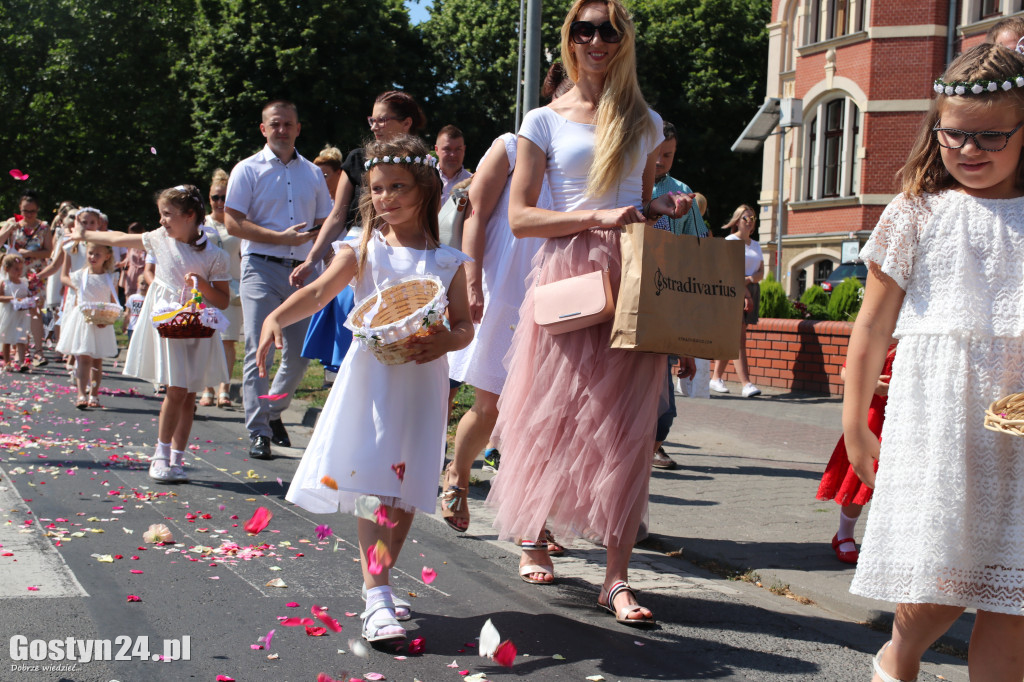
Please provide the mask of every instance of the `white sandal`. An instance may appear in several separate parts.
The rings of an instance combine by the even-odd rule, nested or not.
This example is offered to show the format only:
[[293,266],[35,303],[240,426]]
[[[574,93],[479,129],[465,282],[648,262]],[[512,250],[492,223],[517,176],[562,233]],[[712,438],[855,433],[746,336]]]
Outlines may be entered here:
[[[411,610],[411,603],[392,594],[392,601],[394,605],[395,616],[398,621],[408,621],[412,619]],[[367,596],[367,590],[365,582],[362,587],[361,594],[362,599],[365,601]]]
[[178,479],[170,466],[170,461],[168,456],[153,456],[150,461],[150,466],[148,474],[154,481],[161,483],[167,483],[178,482]]
[[879,676],[883,682],[916,682],[917,678],[916,676],[913,680],[903,681],[898,679],[889,674],[882,669],[880,664],[881,658],[884,652],[892,643],[891,639],[883,645],[874,658],[872,662],[875,674]]
[[406,640],[406,631],[398,622],[395,617],[395,605],[390,595],[380,598],[369,604],[364,612],[359,616],[363,619],[362,630],[362,636],[367,642],[372,642]]

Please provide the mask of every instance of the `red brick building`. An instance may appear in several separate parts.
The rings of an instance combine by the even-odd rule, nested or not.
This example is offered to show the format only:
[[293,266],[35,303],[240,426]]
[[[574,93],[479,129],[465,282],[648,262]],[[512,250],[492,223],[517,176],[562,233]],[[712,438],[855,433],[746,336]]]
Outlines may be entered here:
[[[791,296],[798,296],[808,286],[826,279],[840,261],[842,241],[854,239],[864,242],[884,208],[898,190],[896,172],[904,164],[933,94],[932,82],[944,69],[948,58],[982,41],[987,30],[1003,17],[1024,10],[1024,0],[773,0],[766,96],[803,100],[803,125],[786,133],[783,199],[785,203],[782,256],[783,285]],[[774,272],[780,136],[772,136],[764,143],[760,239]]]

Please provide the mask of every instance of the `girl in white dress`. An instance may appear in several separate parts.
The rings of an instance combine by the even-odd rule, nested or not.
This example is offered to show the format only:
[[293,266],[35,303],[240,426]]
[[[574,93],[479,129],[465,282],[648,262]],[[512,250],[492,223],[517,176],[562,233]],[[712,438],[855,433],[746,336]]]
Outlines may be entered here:
[[363,343],[354,343],[344,360],[322,414],[289,489],[287,499],[313,513],[356,512],[366,599],[362,636],[371,642],[406,638],[396,619],[409,619],[409,605],[393,598],[388,573],[398,558],[416,510],[434,512],[438,472],[443,462],[448,386],[447,352],[463,349],[472,339],[462,252],[440,244],[437,222],[440,182],[434,163],[420,139],[403,135],[388,141],[371,142],[367,147],[360,208],[363,228],[358,246],[355,241],[335,242],[336,255],[324,274],[288,298],[263,324],[257,363],[262,372],[271,343],[281,349],[283,328],[316,313],[352,281],[357,302],[368,297],[388,282],[412,275],[437,275],[447,291],[449,329],[439,323],[429,335],[412,337],[408,344],[417,348],[410,363],[389,366],[381,363]]
[[227,368],[222,344],[217,334],[207,338],[168,339],[160,336],[151,320],[157,307],[181,303],[183,288],[191,289],[193,281],[205,304],[221,309],[229,304],[229,271],[227,254],[211,243],[200,227],[205,212],[201,194],[194,185],[180,185],[161,192],[157,199],[161,227],[151,232],[134,234],[113,231],[85,232],[76,229],[75,238],[115,246],[144,249],[156,259],[156,273],[131,340],[125,362],[124,374],[168,386],[159,417],[158,440],[149,471],[150,477],[160,483],[188,481],[184,466],[184,456],[193,420],[195,393],[206,386],[227,380]]
[[[28,362],[27,343],[30,326],[30,309],[21,302],[29,296],[29,284],[23,277],[25,263],[24,258],[15,253],[4,255],[2,262],[2,276],[0,276],[0,341],[5,371],[30,371],[32,365]],[[14,346],[14,362],[11,362],[11,346]]]
[[[1020,682],[1024,673],[1024,440],[983,429],[984,410],[994,400],[1024,388],[1024,154],[1024,56],[1000,46],[984,43],[959,56],[936,83],[937,95],[902,175],[903,192],[889,204],[860,256],[870,264],[865,296],[849,345],[843,419],[848,458],[860,479],[876,489],[851,592],[898,603],[892,637],[874,659],[875,682],[916,679],[922,653],[968,608],[977,609],[968,660],[971,679],[986,682]],[[899,339],[881,441],[868,428],[868,408],[893,335]]]
[[83,410],[87,407],[101,407],[98,397],[102,374],[103,358],[117,358],[118,351],[114,327],[108,324],[104,325],[90,323],[83,315],[81,305],[87,303],[118,303],[113,272],[115,263],[112,248],[99,244],[90,244],[86,250],[86,265],[73,271],[64,266],[61,276],[62,282],[68,287],[69,297],[74,292],[75,304],[68,308],[62,327],[62,335],[56,347],[58,352],[75,358],[75,382],[77,390],[76,407]]

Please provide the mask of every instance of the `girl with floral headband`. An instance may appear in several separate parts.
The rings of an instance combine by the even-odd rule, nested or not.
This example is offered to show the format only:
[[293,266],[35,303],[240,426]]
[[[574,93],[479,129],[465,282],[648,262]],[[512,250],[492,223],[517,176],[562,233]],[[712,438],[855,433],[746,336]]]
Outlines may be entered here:
[[[977,609],[968,662],[971,680],[1018,682],[1024,677],[1024,452],[1024,440],[983,429],[983,414],[990,402],[1024,387],[1024,196],[1024,56],[994,44],[982,44],[961,55],[935,84],[937,94],[906,165],[901,170],[903,190],[886,208],[860,256],[870,265],[866,291],[849,345],[843,419],[848,460],[863,482],[875,491],[851,592],[898,603],[892,637],[874,658],[875,682],[916,680],[922,654],[968,608]],[[880,444],[868,425],[868,410],[892,335],[899,339]]]
[[[411,618],[409,604],[393,596],[388,575],[397,560],[416,511],[434,512],[437,480],[443,462],[448,390],[448,352],[464,348],[472,339],[473,327],[470,319],[462,252],[439,243],[438,221],[440,182],[434,161],[420,139],[404,135],[370,143],[366,148],[360,211],[363,227],[360,239],[334,243],[335,255],[324,274],[289,297],[263,324],[257,359],[261,372],[271,344],[282,347],[282,328],[308,317],[329,303],[351,281],[357,301],[373,301],[377,291],[408,277],[434,277],[440,280],[444,293],[415,314],[384,329],[369,331],[346,322],[358,341],[349,350],[286,497],[311,513],[356,512],[366,604],[361,635],[370,642],[405,639],[406,633],[397,621]],[[421,326],[429,333],[408,337],[412,361],[397,365],[383,365],[370,350],[375,335],[401,337]],[[447,301],[447,327],[441,323]]]
[[227,380],[227,369],[223,347],[218,334],[205,338],[165,338],[158,334],[153,317],[157,312],[181,305],[183,291],[197,290],[205,305],[223,309],[230,303],[228,254],[210,242],[200,227],[205,212],[200,190],[192,185],[181,185],[162,191],[157,197],[161,228],[140,234],[111,231],[85,232],[76,229],[74,238],[93,243],[141,249],[156,256],[156,273],[128,349],[123,374],[168,386],[159,417],[158,440],[148,474],[159,483],[182,482],[189,480],[184,468],[184,456],[193,421],[195,393],[207,386]]

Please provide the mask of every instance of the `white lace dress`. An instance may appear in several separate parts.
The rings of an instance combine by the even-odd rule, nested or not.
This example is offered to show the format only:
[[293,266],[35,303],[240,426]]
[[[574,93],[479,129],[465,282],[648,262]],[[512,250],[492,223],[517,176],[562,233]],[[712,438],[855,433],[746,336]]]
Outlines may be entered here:
[[70,278],[76,285],[68,289],[69,299],[73,294],[76,302],[70,306],[62,323],[61,335],[55,348],[60,354],[76,356],[82,355],[94,358],[115,358],[120,353],[117,345],[115,329],[113,325],[98,326],[87,321],[81,311],[81,303],[116,303],[117,299],[113,273],[96,274],[90,273],[87,266],[70,273]]
[[[315,514],[355,510],[358,500],[365,495],[378,496],[386,505],[432,513],[436,505],[437,483],[444,457],[448,385],[448,364],[446,356],[425,364],[408,363],[390,366],[380,363],[362,343],[354,341],[344,360],[285,498]],[[357,303],[375,291],[374,281],[380,284],[414,274],[435,274],[447,290],[456,271],[468,257],[448,246],[426,251],[389,246],[376,230],[369,241],[365,269],[353,285]],[[355,241],[335,242],[335,248],[356,248]],[[325,475],[335,482],[333,487],[325,482]]]
[[953,191],[911,199],[900,195],[888,205],[860,257],[877,265],[906,292],[895,334],[900,344],[893,369],[875,491],[851,592],[864,596],[898,603],[937,603],[1024,616],[1024,439],[983,429],[983,412],[994,399],[1024,390],[1024,199],[996,200],[978,199]]
[[147,294],[129,345],[123,373],[155,383],[184,388],[193,393],[227,380],[228,376],[223,345],[218,334],[203,339],[169,339],[160,337],[152,322],[153,311],[162,304],[180,303],[187,273],[194,272],[211,281],[230,281],[228,255],[209,241],[203,251],[169,237],[164,227],[142,234],[145,251],[156,260],[155,278]]
[[[482,285],[485,302],[482,320],[476,327],[473,341],[465,349],[450,354],[450,377],[491,393],[500,394],[507,376],[505,357],[511,345],[513,334],[519,319],[519,310],[526,292],[526,280],[532,269],[532,260],[545,240],[537,238],[516,239],[512,234],[508,219],[509,196],[511,176],[516,164],[516,135],[507,133],[498,138],[503,141],[509,166],[506,184],[486,226],[484,255],[482,266]],[[538,208],[551,208],[550,188],[545,177],[537,204]]]

